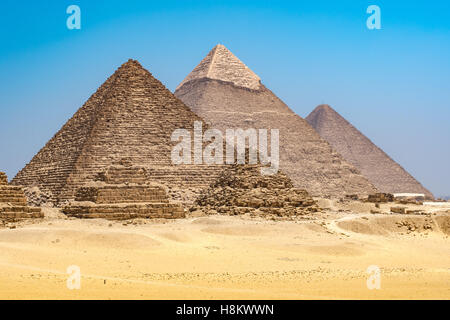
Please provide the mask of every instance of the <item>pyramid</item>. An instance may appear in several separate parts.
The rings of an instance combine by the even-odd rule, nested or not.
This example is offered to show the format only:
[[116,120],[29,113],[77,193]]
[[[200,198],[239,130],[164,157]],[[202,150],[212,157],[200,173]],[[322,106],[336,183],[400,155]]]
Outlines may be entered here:
[[[208,213],[231,214],[229,215],[249,214],[255,216],[266,216],[270,215],[283,217],[307,215],[319,211],[317,204],[310,196],[306,190],[294,188],[291,180],[281,171],[273,175],[260,175],[260,165],[240,165],[234,164],[226,168],[215,182],[196,200],[195,205]],[[191,210],[196,209],[194,206]]]
[[23,190],[20,186],[15,186],[9,185],[6,174],[0,171],[0,221],[14,221],[23,219],[36,218],[43,218],[43,214],[40,208],[29,207]]
[[132,165],[129,160],[123,160],[113,165],[103,172],[99,173],[95,181],[87,182],[84,187],[80,187],[75,194],[75,201],[72,201],[66,206],[62,210],[67,216],[81,218],[103,218],[115,220],[119,220],[137,218],[167,218],[169,219],[185,217],[184,208],[178,203],[170,201],[165,189],[162,185],[151,183],[147,175],[147,170],[142,167]]
[[422,193],[429,197],[433,197],[431,193],[425,188],[404,169],[358,130],[328,105],[319,105],[306,119],[326,141],[327,141],[349,162],[359,169],[366,178],[382,192],[391,193]]
[[274,94],[262,84],[260,78],[246,66],[223,45],[217,45],[183,81],[176,89],[175,95],[212,126],[223,131],[230,128],[280,129],[280,167],[289,177],[296,187],[307,190],[312,196],[342,196],[346,194],[354,194],[365,195],[376,192],[376,188],[363,177],[355,167],[346,161],[324,140],[315,131],[306,121],[296,114]]
[[214,165],[173,165],[171,159],[171,151],[176,142],[171,142],[171,135],[175,129],[185,129],[193,131],[194,121],[200,121],[207,127],[203,120],[195,114],[136,61],[131,59],[125,63],[105,82],[55,135],[13,179],[12,183],[32,188],[38,188],[43,192],[51,195],[48,201],[61,206],[66,202],[74,200],[77,190],[119,161],[125,158],[133,165],[145,168],[149,180],[167,186],[170,190],[171,196],[186,202],[193,201],[195,193],[207,186],[216,178],[220,171]]

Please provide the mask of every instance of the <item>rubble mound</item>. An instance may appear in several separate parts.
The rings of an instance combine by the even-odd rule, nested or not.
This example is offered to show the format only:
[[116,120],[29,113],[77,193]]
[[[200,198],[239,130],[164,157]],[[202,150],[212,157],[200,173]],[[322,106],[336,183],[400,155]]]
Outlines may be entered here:
[[310,214],[319,211],[317,204],[310,196],[307,191],[295,188],[292,182],[285,174],[279,171],[276,175],[261,175],[260,171],[261,165],[243,165],[235,164],[224,170],[216,182],[209,187],[202,196],[197,199],[191,210],[196,210],[198,206],[205,212],[209,214],[219,213],[232,215],[247,214],[261,216],[271,215],[280,216],[294,216]]
[[169,198],[163,186],[149,183],[146,177],[146,170],[143,168],[126,164],[112,166],[97,175],[98,179],[87,183],[76,191],[75,200],[68,203],[62,210],[67,216],[81,218],[103,218],[115,220],[138,218],[181,218],[185,216],[183,207],[178,203],[169,202]]
[[43,216],[40,208],[35,208],[27,206],[27,199],[21,186],[12,186],[8,184],[6,174],[0,171],[0,220],[7,221],[12,221],[31,218],[42,218]]
[[367,199],[367,202],[378,203],[383,203],[392,202],[394,201],[394,197],[392,194],[388,193],[376,193],[374,194],[370,194]]
[[2,172],[0,172],[0,185],[4,185],[8,184],[8,182],[6,174]]
[[40,206],[52,207],[52,203],[48,201],[52,198],[51,192],[48,191],[44,192],[38,187],[37,186],[33,186],[33,187],[24,188],[23,190],[25,195],[28,200],[29,205],[33,206],[34,207],[42,207]]

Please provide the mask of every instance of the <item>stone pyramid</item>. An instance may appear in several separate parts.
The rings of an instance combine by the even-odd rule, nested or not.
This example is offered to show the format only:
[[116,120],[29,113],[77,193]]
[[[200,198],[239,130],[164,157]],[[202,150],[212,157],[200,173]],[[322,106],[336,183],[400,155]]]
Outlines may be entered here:
[[75,201],[72,201],[61,210],[68,216],[80,218],[132,219],[133,218],[185,218],[184,209],[179,203],[169,201],[165,188],[160,185],[151,182],[147,175],[147,171],[144,167],[133,166],[128,159],[124,159],[117,164],[115,164],[103,172],[99,173],[97,177],[94,181],[88,182],[85,186],[78,189],[75,195]]
[[[240,165],[234,164],[226,168],[215,182],[196,200],[195,204],[208,213],[231,214],[231,215],[248,214],[256,216],[266,216],[270,215],[283,217],[288,216],[297,216],[310,214],[319,211],[317,204],[310,196],[306,190],[294,188],[291,180],[281,171],[274,175],[260,175],[260,165]],[[191,210],[197,209],[195,206]]]
[[23,190],[20,186],[15,186],[9,185],[6,174],[0,171],[0,221],[14,221],[23,219],[34,218],[43,218],[43,214],[40,208],[29,207]]
[[39,188],[43,192],[51,193],[50,201],[59,205],[75,198],[76,190],[95,178],[114,164],[126,158],[134,165],[145,168],[149,180],[166,185],[171,191],[171,195],[179,194],[178,200],[190,201],[196,198],[188,194],[207,186],[220,174],[217,166],[199,165],[173,165],[171,159],[171,149],[177,143],[170,140],[174,129],[185,129],[193,131],[194,121],[200,121],[207,127],[201,118],[195,114],[169,91],[161,82],[156,79],[135,60],[129,60],[120,67],[89,99],[60,130],[17,175],[13,180],[13,184]]
[[397,163],[346,120],[328,105],[319,105],[306,119],[326,141],[327,141],[348,161],[358,168],[365,177],[382,192],[393,193],[422,193],[429,197],[433,195]]
[[308,190],[312,196],[342,196],[346,194],[354,194],[365,195],[376,192],[376,188],[352,165],[346,161],[324,140],[315,131],[306,121],[296,114],[276,96],[261,83],[260,78],[247,67],[226,48],[222,45],[217,45],[184,80],[175,91],[175,95],[212,126],[223,131],[230,128],[280,129],[280,167],[291,179],[296,187]]

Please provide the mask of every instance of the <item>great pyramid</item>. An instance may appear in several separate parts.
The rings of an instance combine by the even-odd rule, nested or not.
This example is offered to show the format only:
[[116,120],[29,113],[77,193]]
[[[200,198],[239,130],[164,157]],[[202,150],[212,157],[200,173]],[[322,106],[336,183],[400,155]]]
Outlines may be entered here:
[[296,187],[307,190],[312,196],[342,196],[346,194],[354,194],[365,195],[376,192],[376,188],[363,177],[355,167],[347,162],[324,141],[306,121],[296,114],[274,94],[261,83],[260,78],[246,66],[223,45],[217,45],[184,80],[176,89],[175,94],[180,99],[213,127],[224,131],[229,128],[279,129],[280,139],[280,167],[291,179]]
[[220,171],[215,165],[173,165],[171,159],[171,151],[176,142],[171,142],[171,135],[175,129],[185,129],[193,131],[195,121],[200,121],[207,127],[201,118],[195,114],[169,91],[161,82],[156,79],[135,60],[129,60],[120,67],[89,99],[59,131],[17,175],[13,180],[13,184],[36,188],[51,195],[49,201],[57,205],[75,198],[76,191],[91,181],[114,164],[126,158],[134,165],[145,168],[150,181],[160,183],[168,187],[173,198],[187,202],[195,200],[195,192],[209,185],[218,175]]
[[327,141],[348,161],[358,168],[365,177],[382,192],[393,193],[422,193],[429,197],[433,197],[430,191],[425,188],[404,169],[357,129],[328,105],[319,105],[306,119],[326,141]]

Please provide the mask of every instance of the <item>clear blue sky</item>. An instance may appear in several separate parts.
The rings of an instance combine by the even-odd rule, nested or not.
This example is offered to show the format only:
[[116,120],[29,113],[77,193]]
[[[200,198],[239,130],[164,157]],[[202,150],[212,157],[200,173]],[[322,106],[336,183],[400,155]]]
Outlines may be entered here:
[[[356,1],[138,1],[62,1],[22,1],[2,0],[0,10],[0,166],[12,178],[59,129],[115,69],[129,58],[137,59],[170,89],[174,89],[217,42],[224,44],[262,78],[264,84],[273,91],[303,118],[319,104],[327,102],[403,166],[436,195],[450,195],[450,1]],[[68,30],[66,26],[66,8],[72,4],[80,5],[82,15],[82,30]],[[366,29],[366,7],[375,3],[381,8],[382,30]]]

